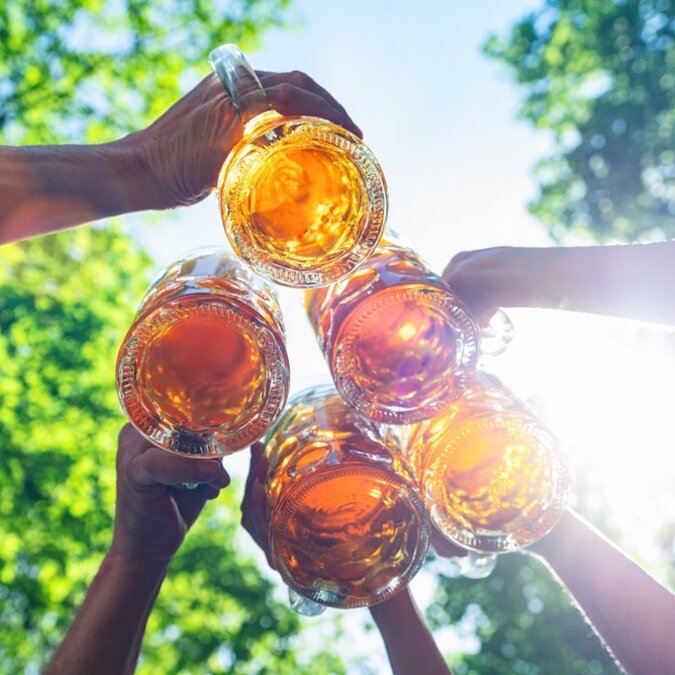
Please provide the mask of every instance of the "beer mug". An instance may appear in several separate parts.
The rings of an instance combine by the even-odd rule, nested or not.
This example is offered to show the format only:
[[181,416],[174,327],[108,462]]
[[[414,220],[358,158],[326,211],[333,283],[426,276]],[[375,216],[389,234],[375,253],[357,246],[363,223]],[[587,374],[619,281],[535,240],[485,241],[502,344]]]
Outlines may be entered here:
[[120,348],[116,365],[117,390],[122,407],[132,424],[152,442],[168,450],[191,455],[222,456],[247,446],[261,437],[281,414],[288,395],[289,369],[282,316],[275,293],[269,285],[257,277],[225,249],[206,249],[189,254],[166,268],[152,285],[142,301],[135,319]]
[[[457,383],[465,373],[474,369],[481,351],[486,351],[481,344],[481,332],[467,309],[440,277],[431,272],[419,256],[393,236],[388,235],[364,264],[347,278],[328,287],[306,291],[305,300],[307,313],[338,390],[347,402],[369,418],[385,424],[408,424],[439,415],[459,393]],[[505,324],[491,350],[501,349],[510,338],[511,325],[503,312],[498,312]]]
[[367,606],[387,599],[405,586],[422,566],[429,544],[429,522],[411,476],[392,438],[384,435],[375,424],[361,416],[344,403],[332,386],[322,386],[303,391],[291,400],[286,411],[271,431],[266,441],[270,555],[275,566],[290,589],[313,603],[340,608]]
[[422,422],[411,429],[409,441],[405,454],[421,488],[423,498],[435,527],[451,542],[471,551],[490,554],[517,550],[534,542],[549,532],[562,515],[568,498],[569,472],[566,456],[551,431],[493,376],[483,372],[467,376],[463,395],[440,417]]
[[222,218],[228,238],[235,252],[258,273],[280,284],[297,287],[310,287],[331,283],[347,275],[365,260],[378,243],[386,221],[388,202],[386,183],[380,165],[370,149],[355,135],[324,119],[306,116],[283,116],[272,109],[256,75],[236,45],[223,45],[210,53],[209,62],[221,80],[245,124],[243,137],[230,153],[221,170],[217,188]]

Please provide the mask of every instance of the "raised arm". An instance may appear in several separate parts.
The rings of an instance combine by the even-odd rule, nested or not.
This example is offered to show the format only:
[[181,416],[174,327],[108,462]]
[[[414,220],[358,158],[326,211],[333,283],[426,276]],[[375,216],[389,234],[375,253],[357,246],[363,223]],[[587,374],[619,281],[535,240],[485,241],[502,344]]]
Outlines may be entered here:
[[524,248],[501,247],[462,253],[454,257],[444,272],[444,278],[476,311],[488,313],[496,307],[540,307],[603,314],[667,324],[675,323],[675,240],[660,243],[578,247]]
[[[221,489],[228,484],[229,478],[218,460],[198,460],[176,456],[152,446],[127,424],[120,433],[117,461],[117,496],[114,532],[112,543],[88,592],[64,639],[45,671],[45,675],[87,675],[91,673],[114,675],[133,673],[147,620],[167,570],[168,564],[207,500],[216,497]],[[193,490],[182,490],[174,487],[182,482],[198,483],[199,487]]]
[[[209,75],[148,128],[111,143],[87,146],[83,145],[0,147],[0,244],[49,233],[101,218],[142,210],[174,208],[194,203],[205,197],[215,186],[219,171],[227,155],[242,133],[242,124],[222,85],[215,75]],[[341,105],[326,91],[304,73],[265,73],[259,75],[272,106],[282,113],[321,116],[362,135]]]
[[431,673],[435,675],[452,674],[435,642],[432,634],[420,613],[408,588],[405,588],[389,600],[370,607],[371,614],[381,634],[394,675],[417,675],[421,673]]
[[[370,608],[371,614],[382,636],[394,675],[417,675],[421,673],[437,675],[452,674],[439,650],[407,587],[390,599]],[[265,479],[267,471],[267,460],[264,453],[264,446],[259,442],[251,447],[251,463],[244,496],[241,507],[242,513],[242,524],[266,555],[269,565],[273,567],[268,545],[267,504],[265,488]]]
[[633,675],[667,675],[672,672],[675,661],[675,642],[672,637],[675,624],[675,595],[662,585],[576,514],[568,510],[550,533],[526,551],[543,559],[573,597],[584,615],[602,640],[624,668]]

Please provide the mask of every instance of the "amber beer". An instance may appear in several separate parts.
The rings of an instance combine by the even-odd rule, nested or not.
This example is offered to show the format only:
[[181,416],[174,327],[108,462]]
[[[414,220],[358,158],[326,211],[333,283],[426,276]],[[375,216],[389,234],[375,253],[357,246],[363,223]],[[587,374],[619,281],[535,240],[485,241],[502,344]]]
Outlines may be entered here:
[[548,428],[493,376],[480,372],[467,378],[465,393],[443,416],[419,423],[411,431],[406,455],[414,472],[433,523],[452,542],[470,550],[487,553],[511,551],[531,544],[549,531],[561,516],[568,497],[569,473],[566,458],[557,440]]
[[239,50],[232,45],[225,45],[212,52],[209,60],[228,91],[245,124],[243,137],[231,152],[222,168],[217,187],[222,219],[229,239],[236,253],[259,273],[280,284],[299,287],[308,287],[330,283],[347,275],[361,263],[377,245],[385,224],[388,205],[386,182],[379,164],[371,150],[356,136],[327,120],[312,117],[282,116],[271,108],[257,77]]
[[474,368],[478,357],[479,331],[468,311],[441,278],[431,272],[416,253],[390,235],[360,268],[346,279],[328,287],[306,291],[306,310],[339,392],[352,405],[363,414],[379,422],[391,424],[407,424],[438,415],[457,395],[456,381],[465,372]]
[[223,248],[195,252],[169,266],[149,289],[121,346],[117,362],[117,388],[122,407],[132,423],[149,439],[168,450],[195,455],[224,455],[247,446],[262,436],[280,414],[287,399],[289,370],[282,316],[274,291]]
[[362,417],[344,403],[332,387],[319,387],[304,391],[293,399],[267,439],[266,451],[269,462],[267,485],[270,518],[269,529],[270,552],[275,565],[290,588],[306,598],[327,606],[346,608],[371,605],[386,599],[405,586],[421,566],[428,548],[429,526],[423,505],[393,438],[383,435],[376,425]]

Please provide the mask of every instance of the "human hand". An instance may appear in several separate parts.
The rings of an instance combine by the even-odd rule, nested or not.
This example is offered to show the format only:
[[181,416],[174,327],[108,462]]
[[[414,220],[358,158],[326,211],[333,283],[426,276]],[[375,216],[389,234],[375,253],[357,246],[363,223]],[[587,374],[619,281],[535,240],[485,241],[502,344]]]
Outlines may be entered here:
[[506,247],[496,247],[460,253],[454,256],[443,272],[443,278],[472,311],[480,324],[484,325],[499,307],[530,307],[563,308],[567,292],[573,287],[574,280],[584,275],[583,267],[579,268],[572,249],[560,247],[534,248]]
[[251,448],[251,456],[249,472],[246,483],[244,496],[241,505],[242,516],[241,523],[256,543],[263,551],[271,568],[275,569],[269,550],[268,525],[269,519],[267,504],[266,481],[268,462],[262,443],[255,443]]
[[452,289],[469,308],[480,324],[485,324],[489,318],[499,307],[510,306],[514,295],[514,274],[517,270],[512,269],[512,249],[505,247],[495,247],[481,250],[462,252],[454,256],[446,267],[442,276]]
[[[229,477],[218,459],[199,459],[175,455],[154,446],[128,423],[121,430],[118,441],[116,507],[114,531],[110,555],[125,561],[146,561],[152,563],[167,564],[182,542],[186,533],[198,516],[207,500],[217,497],[220,490],[229,484]],[[183,482],[200,484],[195,490],[180,489],[178,485]]]
[[464,557],[467,555],[467,551],[461,547],[454,544],[449,540],[432,524],[430,538],[432,547],[438,556],[451,558]]
[[[211,74],[169,109],[149,127],[120,141],[134,146],[149,177],[150,188],[146,196],[148,201],[146,208],[163,209],[193,204],[207,196],[215,186],[222,165],[234,145],[241,137],[243,130],[242,122],[222,84],[215,74]],[[258,74],[272,108],[283,114],[317,116],[333,122],[362,137],[362,133],[343,108],[330,94],[302,72],[274,73],[262,71]]]

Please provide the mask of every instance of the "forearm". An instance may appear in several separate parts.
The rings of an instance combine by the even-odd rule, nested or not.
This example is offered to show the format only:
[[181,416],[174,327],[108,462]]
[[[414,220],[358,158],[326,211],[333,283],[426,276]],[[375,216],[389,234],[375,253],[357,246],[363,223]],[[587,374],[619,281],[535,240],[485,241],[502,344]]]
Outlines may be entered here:
[[646,673],[657,675],[671,672],[675,657],[675,643],[672,638],[672,628],[675,624],[675,596],[573,512],[568,511],[551,533],[531,547],[530,552],[543,558],[574,598],[596,631],[626,670],[635,675]]
[[509,269],[505,271],[503,288],[509,288],[509,276],[514,277],[513,292],[502,298],[505,306],[523,306],[546,307],[608,315],[669,324],[675,324],[675,295],[672,290],[675,285],[675,242],[667,242],[610,246],[568,247],[541,249],[503,249]]
[[370,608],[371,614],[382,636],[394,675],[416,675],[420,673],[452,674],[437,646],[429,629],[423,619],[407,587],[391,599]]
[[166,566],[139,562],[122,562],[109,554],[104,560],[90,587],[84,602],[72,623],[63,641],[44,672],[48,675],[67,673],[71,675],[82,675],[95,672],[101,675],[115,675],[133,673],[146,623],[165,574]]
[[87,146],[70,145],[56,146],[0,147],[0,244],[63,229],[101,218],[158,207],[157,190],[147,169],[138,142],[138,133],[112,143]]

